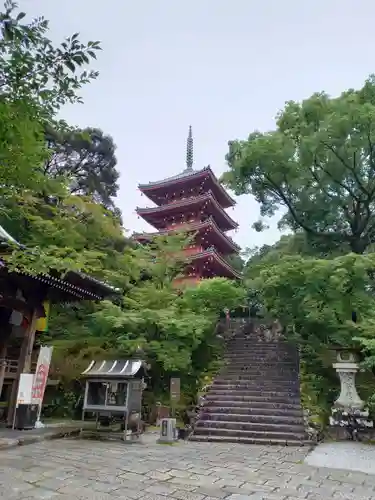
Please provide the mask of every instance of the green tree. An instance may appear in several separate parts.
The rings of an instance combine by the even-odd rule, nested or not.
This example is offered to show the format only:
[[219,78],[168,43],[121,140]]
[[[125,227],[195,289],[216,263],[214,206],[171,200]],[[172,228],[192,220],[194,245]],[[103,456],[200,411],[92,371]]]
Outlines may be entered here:
[[226,257],[227,262],[236,270],[241,273],[242,272],[244,268],[245,262],[241,255],[237,254],[231,254]]
[[224,182],[238,194],[250,193],[260,203],[261,215],[266,217],[275,215],[279,209],[286,209],[279,225],[296,231],[303,230],[312,240],[326,248],[327,253],[338,248],[362,254],[375,240],[375,158],[374,154],[375,134],[375,77],[371,76],[360,90],[348,90],[335,99],[324,93],[315,94],[301,103],[289,101],[277,118],[277,129],[266,133],[254,132],[244,141],[231,141],[227,158],[229,170],[224,176]]
[[46,176],[59,179],[63,177],[68,180],[69,191],[73,194],[88,195],[97,203],[101,203],[108,208],[113,208],[113,199],[117,194],[119,173],[116,168],[117,160],[115,154],[116,147],[111,137],[104,134],[100,129],[88,128],[82,130],[66,130],[58,131],[51,129],[46,133],[50,154],[43,171]]
[[224,309],[235,309],[244,304],[246,299],[246,290],[234,281],[223,278],[214,278],[209,280],[203,280],[198,286],[186,289],[184,296],[184,301],[189,308],[196,313],[205,314],[211,314],[213,317],[213,321],[218,318]]
[[81,43],[77,33],[65,39],[60,46],[55,46],[48,37],[49,23],[42,16],[25,25],[22,21],[27,14],[18,11],[17,3],[10,0],[6,0],[4,10],[0,15],[0,29],[1,33],[0,50],[0,94],[3,100],[27,102],[32,107],[36,117],[49,120],[55,117],[57,111],[66,103],[82,102],[78,92],[82,86],[98,76],[98,72],[84,70],[79,73],[75,70],[90,63],[90,59],[95,58],[100,46],[98,41],[91,41],[86,44]]
[[[62,276],[67,272],[72,270],[85,272],[110,282],[122,289],[127,288],[134,277],[135,261],[131,254],[132,245],[129,239],[125,237],[123,229],[117,217],[109,210],[87,198],[80,196],[67,196],[58,200],[45,202],[44,198],[27,193],[13,199],[5,205],[6,215],[0,216],[0,224],[17,240],[28,247],[28,252],[24,248],[14,249],[12,253],[4,257],[7,261],[9,266],[35,273],[52,271],[59,272]],[[137,271],[140,275],[142,262],[138,262]],[[129,252],[124,251],[129,246]]]
[[[81,100],[79,93],[81,86],[97,77],[97,72],[84,70],[83,67],[96,57],[96,53],[100,48],[98,42],[88,42],[87,46],[80,42],[76,33],[56,48],[48,37],[48,22],[41,17],[25,25],[22,21],[25,17],[25,13],[17,11],[17,3],[7,0],[4,9],[0,14],[0,168],[0,193],[4,201],[26,190],[45,192],[59,192],[60,187],[44,176],[42,167],[49,156],[45,146],[44,128],[56,120],[56,114],[62,105],[68,102],[76,102]],[[82,66],[82,72],[76,72]]]
[[[124,357],[135,356],[143,357],[150,365],[151,384],[150,388],[158,398],[168,393],[169,380],[172,375],[181,377],[183,391],[189,394],[189,400],[195,394],[200,376],[215,368],[221,349],[220,341],[215,337],[215,327],[220,313],[224,307],[236,307],[246,293],[235,283],[221,278],[203,281],[195,288],[180,290],[175,287],[173,281],[180,273],[182,264],[178,249],[182,250],[186,242],[180,235],[174,235],[167,238],[157,238],[153,245],[125,249],[124,253],[129,255],[135,269],[142,268],[146,273],[147,279],[141,279],[141,275],[134,272],[134,278],[119,303],[104,302],[80,319],[82,327],[80,334],[76,334],[80,324],[74,320],[75,312],[70,309],[68,323],[56,325],[53,341],[57,350],[55,369],[61,374],[68,369],[77,376],[89,361],[90,353],[102,357]],[[56,339],[57,331],[61,337]]]
[[[263,268],[258,268],[256,277],[248,282],[267,311],[274,317],[278,318],[284,326],[288,338],[296,342],[300,348],[302,373],[304,382],[303,397],[311,398],[320,409],[329,410],[338,389],[338,380],[332,368],[334,346],[353,347],[366,346],[370,351],[366,354],[367,364],[371,365],[369,355],[375,354],[372,349],[375,314],[374,285],[370,270],[374,268],[375,254],[359,255],[353,253],[330,259],[323,259],[293,255],[284,255],[282,259],[264,261]],[[355,311],[357,321],[353,322],[353,311]]]

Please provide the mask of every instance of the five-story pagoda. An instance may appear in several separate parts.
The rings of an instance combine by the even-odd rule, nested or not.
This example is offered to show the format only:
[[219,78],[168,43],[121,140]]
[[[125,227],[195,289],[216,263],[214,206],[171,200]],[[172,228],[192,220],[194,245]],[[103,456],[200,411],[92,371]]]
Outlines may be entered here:
[[140,191],[157,205],[150,208],[137,208],[136,213],[157,230],[157,233],[143,233],[134,235],[135,239],[141,243],[147,243],[157,234],[167,234],[181,230],[194,235],[193,241],[185,251],[188,261],[184,276],[181,280],[184,285],[193,284],[201,279],[219,276],[233,279],[241,277],[239,273],[232,267],[225,257],[231,254],[239,252],[240,247],[225,233],[238,227],[237,223],[226,213],[225,209],[234,206],[235,202],[219,182],[209,166],[199,170],[193,170],[193,144],[192,131],[190,126],[187,144],[186,168],[183,172],[175,176],[159,181],[138,185]]

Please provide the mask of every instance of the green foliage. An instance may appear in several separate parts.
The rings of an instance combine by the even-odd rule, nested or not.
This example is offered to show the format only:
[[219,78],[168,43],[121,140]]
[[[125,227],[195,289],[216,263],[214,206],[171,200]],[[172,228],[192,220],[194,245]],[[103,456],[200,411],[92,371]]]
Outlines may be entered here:
[[224,176],[225,183],[238,194],[251,193],[259,203],[262,217],[274,216],[281,207],[287,211],[279,224],[294,231],[301,230],[331,249],[346,248],[356,253],[362,253],[375,241],[375,162],[374,155],[375,133],[375,77],[371,76],[360,90],[348,90],[335,99],[324,93],[315,94],[301,103],[289,101],[277,117],[277,129],[268,133],[252,132],[246,141],[231,141],[227,158],[229,170]]
[[126,237],[119,212],[112,201],[118,190],[114,141],[97,129],[76,130],[57,120],[57,114],[63,104],[80,102],[79,89],[97,76],[97,72],[84,69],[100,48],[98,42],[80,43],[77,33],[67,39],[59,46],[55,46],[48,37],[48,22],[42,18],[23,25],[24,14],[17,11],[17,5],[8,0],[0,17],[0,139],[0,192],[3,201],[0,216],[0,224],[26,248],[15,247],[5,258],[9,269],[31,273],[53,273],[62,277],[71,270],[89,273],[118,287],[121,292],[114,303],[62,305],[52,308],[48,332],[37,337],[40,342],[52,343],[55,347],[52,370],[66,389],[61,406],[73,408],[71,395],[82,372],[93,358],[140,356],[151,365],[151,388],[157,396],[168,391],[170,375],[179,376],[188,401],[195,394],[201,378],[208,375],[218,366],[221,344],[215,336],[215,324],[222,309],[235,307],[244,296],[244,290],[225,279],[204,282],[195,289],[178,290],[174,285],[175,279],[180,277],[186,262],[185,249],[189,239],[185,233],[156,237],[146,246],[137,245]]
[[213,314],[216,318],[226,307],[230,310],[236,308],[245,302],[246,296],[246,291],[235,282],[222,278],[215,278],[201,282],[197,287],[186,289],[184,296],[184,302],[189,308],[197,313]]
[[119,265],[129,270],[129,255],[122,252],[128,243],[123,234],[122,226],[112,212],[86,198],[78,196],[67,196],[51,203],[50,199],[46,201],[38,196],[24,195],[21,199],[15,198],[14,202],[6,205],[7,213],[13,217],[0,217],[0,224],[19,241],[28,246],[30,250],[20,249],[15,249],[12,254],[4,257],[11,268],[28,271],[37,274],[41,272],[45,273],[55,269],[62,276],[68,271],[80,271],[93,274],[101,278],[110,280],[125,286],[124,276],[118,274]]
[[266,133],[252,132],[246,140],[230,141],[227,158],[229,169],[223,176],[223,181],[238,194],[251,194],[259,202],[261,219],[253,227],[260,232],[266,227],[263,221],[279,212],[282,216],[278,226],[292,232],[271,246],[266,245],[252,251],[244,269],[244,278],[249,297],[257,311],[269,313],[281,320],[289,337],[299,343],[301,354],[301,385],[304,405],[322,420],[326,419],[328,410],[337,395],[338,381],[333,369],[333,346],[362,348],[362,364],[367,378],[360,387],[362,397],[367,397],[375,391],[375,386],[371,371],[375,373],[374,313],[375,309],[374,293],[375,185],[374,145],[375,141],[375,77],[371,76],[359,90],[347,90],[334,99],[322,91],[299,103],[290,100],[278,115],[275,130]]
[[[182,266],[182,250],[186,244],[186,236],[177,234],[169,237],[157,237],[151,245],[138,247],[126,246],[122,253],[127,264],[117,269],[118,285],[127,293],[116,303],[105,301],[95,306],[58,307],[49,322],[54,335],[45,338],[55,345],[53,370],[68,387],[72,379],[77,378],[92,358],[124,358],[136,356],[147,360],[151,367],[151,389],[160,399],[168,390],[170,377],[174,375],[181,378],[182,388],[189,402],[194,396],[199,384],[199,378],[217,368],[217,363],[222,347],[214,332],[218,316],[224,306],[231,307],[244,297],[244,291],[234,283],[224,279],[205,280],[194,289],[178,290],[173,284],[173,279],[179,276]],[[124,280],[121,286],[121,272]]]
[[0,193],[3,200],[7,201],[16,195],[25,194],[25,190],[35,193],[58,194],[60,189],[52,179],[45,176],[42,168],[48,158],[49,154],[45,145],[44,131],[47,125],[56,122],[56,114],[62,105],[68,102],[80,102],[79,91],[81,86],[96,78],[97,72],[84,70],[80,74],[75,70],[88,64],[100,48],[98,42],[88,42],[87,46],[79,42],[78,33],[67,39],[59,46],[55,47],[48,37],[48,23],[44,18],[35,19],[30,23],[24,24],[25,13],[17,11],[17,3],[7,0],[3,12],[0,12],[0,185]]
[[55,179],[67,178],[69,191],[74,194],[90,196],[95,202],[103,204],[106,208],[113,207],[113,198],[117,196],[119,174],[116,168],[117,160],[115,154],[116,147],[111,137],[103,134],[101,130],[92,128],[68,130],[58,130],[50,128],[46,132],[49,148],[51,153],[44,167],[44,174]]
[[[303,403],[321,422],[326,422],[328,414],[334,400],[338,393],[339,383],[332,366],[335,347],[358,348],[362,346],[365,350],[364,367],[372,369],[375,365],[375,354],[374,331],[375,311],[373,272],[375,264],[375,254],[359,255],[353,253],[327,259],[314,258],[297,254],[279,253],[289,238],[284,238],[283,245],[277,244],[274,249],[269,249],[255,264],[252,275],[247,282],[251,290],[256,291],[257,298],[265,309],[285,325],[288,337],[299,344],[301,356],[301,386]],[[353,322],[353,312],[356,313],[357,322]],[[374,382],[371,378],[369,383],[375,388]]]
[[27,24],[22,22],[26,15],[22,12],[17,12],[17,4],[11,0],[6,0],[4,10],[0,15],[0,29],[1,33],[0,48],[0,93],[2,100],[19,101],[25,101],[33,105],[33,110],[37,118],[50,120],[65,103],[81,102],[78,92],[82,86],[98,76],[97,72],[84,70],[78,74],[76,70],[90,63],[90,59],[96,59],[96,54],[100,47],[99,41],[90,41],[86,45],[80,42],[77,33],[65,39],[60,46],[55,46],[47,36],[49,28],[48,21],[41,17]]
[[[41,172],[38,166],[46,159],[47,155],[44,146],[43,136],[41,128],[30,112],[27,103],[22,101],[9,102],[0,100],[0,194],[2,198],[6,200],[14,195],[15,192],[21,193],[25,189],[37,189],[42,179]],[[2,207],[1,211],[5,211]]]
[[[362,256],[354,254],[347,255],[329,260],[298,257],[285,257],[280,263],[271,265],[260,272],[259,278],[255,280],[254,285],[260,292],[267,309],[278,317],[293,332],[310,343],[316,338],[317,342],[327,345],[337,344],[344,345],[350,345],[354,337],[370,334],[375,313],[371,311],[374,301],[372,291],[373,283],[368,271],[374,268],[375,262],[375,254],[370,254]],[[352,311],[356,311],[359,322],[355,324],[352,320]]]

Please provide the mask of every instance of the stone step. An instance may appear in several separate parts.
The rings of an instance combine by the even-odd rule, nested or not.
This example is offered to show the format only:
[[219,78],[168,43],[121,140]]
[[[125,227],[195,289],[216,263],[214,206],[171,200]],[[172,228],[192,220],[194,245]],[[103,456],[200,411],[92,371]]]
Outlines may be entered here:
[[247,348],[243,346],[228,346],[225,351],[225,355],[232,356],[230,355],[251,356],[255,354],[258,354],[262,356],[276,356],[288,359],[296,360],[299,356],[295,353],[288,351],[280,349],[257,349]]
[[261,379],[266,380],[278,378],[276,379],[280,380],[298,380],[299,375],[297,371],[283,370],[262,370],[262,368],[246,367],[236,369],[231,367],[226,368],[221,368],[219,375],[221,377],[230,377],[235,376],[242,377],[246,376],[252,379]]
[[233,343],[238,342],[247,343],[253,345],[276,346],[283,346],[291,348],[296,350],[296,345],[290,342],[286,339],[281,338],[276,340],[265,341],[256,335],[250,335],[244,332],[237,332],[237,335],[227,338],[227,343]]
[[301,391],[297,390],[291,390],[287,391],[277,390],[277,388],[273,388],[269,386],[265,387],[267,388],[261,387],[253,386],[253,388],[238,388],[235,386],[211,386],[211,387],[206,394],[213,395],[227,395],[234,394],[237,396],[248,396],[250,397],[263,396],[273,400],[274,397],[287,398],[299,397]]
[[235,337],[231,337],[233,338],[227,340],[225,344],[228,348],[232,346],[244,346],[248,349],[275,349],[273,350],[279,349],[284,350],[290,352],[298,352],[298,348],[297,350],[296,347],[292,346],[287,343],[282,341],[278,342],[259,342],[255,340],[257,339],[252,338],[248,338],[240,337],[242,338]]
[[289,381],[285,381],[282,383],[278,382],[260,381],[255,380],[243,382],[245,381],[231,381],[221,383],[215,382],[208,390],[213,390],[248,391],[252,392],[257,390],[261,391],[283,393],[300,393],[300,387],[298,383],[293,383]]
[[250,356],[243,356],[238,355],[231,358],[227,356],[223,358],[223,362],[228,363],[233,363],[234,365],[255,363],[257,364],[277,366],[284,366],[296,368],[299,368],[299,362],[295,360],[290,360],[283,358],[279,357],[265,356],[258,355]]
[[303,424],[293,424],[281,423],[273,421],[269,422],[241,422],[229,420],[225,421],[225,420],[216,421],[212,420],[204,420],[202,419],[197,422],[194,429],[198,431],[203,428],[212,430],[225,429],[236,431],[262,432],[300,434],[304,435],[305,430]]
[[267,365],[262,364],[253,362],[253,363],[236,365],[232,364],[228,364],[224,365],[220,371],[220,373],[227,373],[250,374],[258,374],[271,375],[276,376],[285,374],[286,376],[298,375],[299,371],[297,368],[287,366]]
[[290,360],[283,358],[270,357],[257,355],[251,356],[243,356],[233,356],[233,359],[227,357],[226,355],[223,359],[224,363],[243,364],[256,363],[256,364],[277,366],[297,368],[299,367],[299,363],[295,360]]
[[258,415],[251,414],[235,413],[230,409],[226,414],[206,411],[203,410],[200,414],[199,421],[231,422],[240,422],[260,425],[277,422],[281,425],[285,424],[304,427],[304,419],[301,411],[298,416],[287,415],[263,414],[256,414]]
[[253,356],[238,356],[234,355],[232,359],[225,356],[223,360],[226,363],[230,363],[235,365],[253,363],[264,365],[288,367],[298,367],[299,365],[296,360],[290,360],[283,358],[279,358],[275,357],[255,355]]
[[278,361],[266,360],[261,359],[257,359],[239,360],[233,361],[223,360],[223,368],[239,369],[238,370],[249,368],[254,368],[258,369],[261,368],[267,370],[282,370],[299,371],[299,365],[295,364],[286,363]]
[[227,370],[224,369],[220,371],[219,376],[221,378],[236,378],[239,380],[256,380],[258,381],[263,380],[274,380],[276,379],[283,382],[292,380],[293,381],[299,380],[298,373],[283,372],[277,371],[269,372],[261,370],[257,371],[253,369],[249,370],[235,370],[231,369]]
[[254,348],[275,349],[284,349],[293,352],[298,352],[295,346],[292,346],[284,341],[273,342],[269,342],[259,341],[259,339],[252,337],[245,338],[247,337],[241,336],[243,337],[233,337],[226,340],[226,346],[231,346],[236,345],[234,346],[244,345],[250,349]]
[[280,383],[280,385],[290,382],[294,385],[299,385],[300,381],[298,375],[294,373],[293,377],[289,376],[282,376],[279,374],[274,374],[271,376],[266,378],[265,376],[256,374],[246,373],[241,372],[239,373],[230,373],[220,372],[218,376],[213,382],[234,383],[242,382],[244,383],[253,382],[260,383],[261,381],[265,381],[271,383]]
[[261,391],[259,395],[250,396],[244,395],[238,395],[234,393],[228,393],[213,394],[207,393],[205,397],[205,401],[229,401],[233,402],[242,401],[250,403],[257,403],[255,402],[264,403],[268,402],[277,403],[282,403],[284,402],[290,404],[300,404],[300,397],[295,397],[275,396],[271,398],[261,395]]
[[211,408],[223,407],[230,408],[244,408],[250,411],[251,409],[262,412],[268,410],[272,411],[273,409],[287,411],[292,410],[297,411],[301,411],[301,407],[300,402],[289,402],[284,399],[282,402],[274,401],[250,401],[247,399],[235,399],[237,400],[225,399],[223,400],[221,396],[221,398],[211,400],[207,398],[204,403],[202,411]]
[[256,343],[235,341],[231,341],[226,344],[226,352],[234,351],[238,351],[247,352],[251,353],[252,352],[275,352],[284,353],[288,355],[295,356],[299,355],[297,349],[290,348],[282,344],[270,344]]
[[210,442],[233,443],[238,443],[252,445],[261,445],[265,446],[269,445],[282,446],[298,447],[305,446],[311,446],[311,442],[306,440],[287,439],[289,440],[281,439],[254,438],[242,437],[238,437],[214,435],[198,435],[192,434],[189,439],[190,441],[203,442]]
[[224,428],[195,427],[194,431],[194,435],[225,436],[229,437],[242,438],[253,438],[273,440],[273,439],[286,441],[290,440],[299,441],[303,441],[307,438],[304,431],[300,432],[265,431],[259,430],[240,430]]
[[287,419],[292,418],[303,418],[303,410],[298,406],[293,405],[289,408],[280,407],[282,408],[275,407],[275,404],[269,407],[254,407],[253,404],[250,408],[248,405],[244,406],[214,406],[215,402],[211,405],[204,405],[200,415],[207,415],[214,414],[224,416],[222,417],[231,416],[229,417],[240,415],[243,417],[249,417],[260,418],[268,416],[282,417]]
[[255,383],[257,386],[262,385],[262,381],[265,384],[270,384],[282,387],[286,386],[299,387],[300,382],[297,378],[297,380],[284,379],[280,380],[279,378],[275,379],[268,379],[253,377],[244,380],[235,376],[230,377],[223,376],[214,380],[212,385],[215,386],[236,385],[238,387],[252,387]]

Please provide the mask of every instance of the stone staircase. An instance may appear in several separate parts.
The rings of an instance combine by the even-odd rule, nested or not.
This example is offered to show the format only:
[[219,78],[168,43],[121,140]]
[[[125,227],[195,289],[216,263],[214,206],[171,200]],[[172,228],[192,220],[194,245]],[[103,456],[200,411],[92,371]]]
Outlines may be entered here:
[[208,391],[191,439],[195,441],[218,441],[257,444],[300,445],[307,441],[304,424],[303,412],[300,401],[299,372],[299,359],[297,349],[289,344],[270,328],[258,327],[249,321],[238,328],[228,342],[226,348],[225,365],[219,373]]

